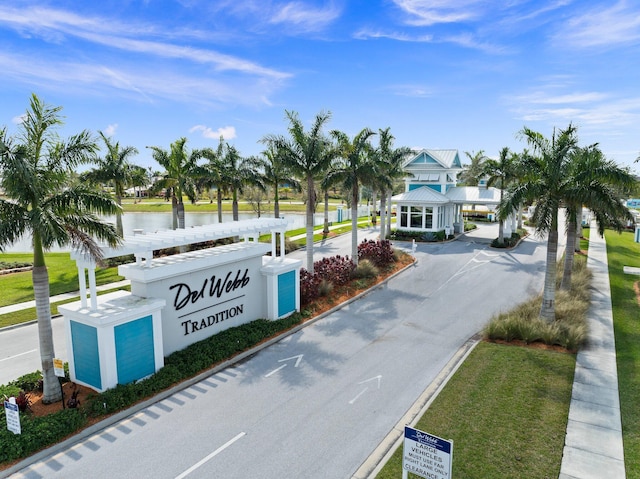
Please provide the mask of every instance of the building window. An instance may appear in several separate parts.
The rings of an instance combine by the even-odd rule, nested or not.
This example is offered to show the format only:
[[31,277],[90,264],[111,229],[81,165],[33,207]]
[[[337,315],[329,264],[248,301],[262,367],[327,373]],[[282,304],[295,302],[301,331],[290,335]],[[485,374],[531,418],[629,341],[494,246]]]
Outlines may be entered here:
[[405,228],[407,227],[408,223],[408,207],[406,206],[401,206],[400,209],[400,227]]
[[424,219],[424,228],[428,229],[432,229],[433,227],[433,208],[429,207],[427,207],[423,210],[425,210]]
[[422,223],[423,225],[422,216],[422,208],[413,206],[411,208],[410,224],[411,228],[423,228]]

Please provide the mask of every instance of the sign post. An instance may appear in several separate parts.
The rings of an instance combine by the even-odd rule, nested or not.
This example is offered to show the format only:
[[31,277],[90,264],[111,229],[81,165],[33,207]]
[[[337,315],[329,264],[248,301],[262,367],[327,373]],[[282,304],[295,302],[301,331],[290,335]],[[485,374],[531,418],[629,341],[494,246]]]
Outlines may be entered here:
[[426,479],[451,479],[452,456],[453,450],[453,441],[443,439],[407,426],[405,428],[403,455],[403,479],[407,479],[410,472]]
[[21,434],[21,428],[20,423],[19,410],[18,406],[15,402],[15,398],[11,397],[8,401],[4,401],[5,414],[6,418],[7,425],[7,429],[15,434]]

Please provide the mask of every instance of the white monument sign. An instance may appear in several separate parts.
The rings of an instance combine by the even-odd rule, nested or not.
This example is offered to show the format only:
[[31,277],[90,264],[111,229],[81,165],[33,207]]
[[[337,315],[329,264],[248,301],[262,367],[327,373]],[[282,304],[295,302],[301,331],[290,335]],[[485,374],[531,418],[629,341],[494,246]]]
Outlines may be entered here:
[[409,471],[410,472],[426,479],[450,479],[452,462],[453,442],[432,435],[409,427],[405,427],[403,458],[403,479],[407,479]]

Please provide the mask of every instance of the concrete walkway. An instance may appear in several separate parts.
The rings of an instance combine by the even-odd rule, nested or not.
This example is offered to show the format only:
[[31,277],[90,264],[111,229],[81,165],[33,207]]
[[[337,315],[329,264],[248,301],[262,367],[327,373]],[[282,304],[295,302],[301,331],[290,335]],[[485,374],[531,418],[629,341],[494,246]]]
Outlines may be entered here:
[[[35,308],[35,300],[0,307],[0,315],[19,311],[30,308]],[[50,297],[50,303],[54,303],[71,299],[78,299],[80,295],[79,290],[74,292],[64,293]],[[104,291],[119,288],[130,285],[130,280],[124,280],[122,281],[116,282],[96,287],[97,291]],[[15,326],[20,326],[28,323],[21,323]]]
[[595,221],[591,225],[587,266],[593,273],[591,305],[588,314],[588,343],[578,352],[564,450],[559,479],[622,479],[626,477],[625,472],[617,373],[615,342],[606,247],[605,239],[598,234]]

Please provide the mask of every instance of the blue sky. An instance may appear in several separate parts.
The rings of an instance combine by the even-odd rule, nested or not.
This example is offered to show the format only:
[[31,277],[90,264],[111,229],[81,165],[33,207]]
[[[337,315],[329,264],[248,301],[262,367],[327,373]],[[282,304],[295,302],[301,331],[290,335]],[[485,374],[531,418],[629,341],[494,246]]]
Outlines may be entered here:
[[527,146],[517,135],[524,125],[550,137],[554,127],[565,128],[571,121],[578,126],[581,145],[597,142],[609,158],[640,172],[640,163],[633,162],[640,153],[640,4],[636,1],[445,0],[293,1],[260,0],[102,1],[98,2],[13,0],[0,5],[0,123],[13,133],[33,91],[49,104],[62,106],[66,124],[60,135],[67,136],[83,129],[104,132],[122,145],[134,145],[141,152],[132,160],[139,165],[157,167],[145,145],[167,147],[183,135],[191,148],[217,145],[221,134],[245,156],[261,153],[263,145],[258,141],[268,134],[286,132],[285,110],[295,110],[308,125],[320,110],[333,113],[329,127],[353,135],[366,126],[376,131],[389,126],[398,146],[458,149],[465,163],[465,152],[483,151],[494,158],[505,145],[518,152]]

